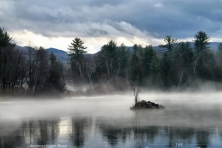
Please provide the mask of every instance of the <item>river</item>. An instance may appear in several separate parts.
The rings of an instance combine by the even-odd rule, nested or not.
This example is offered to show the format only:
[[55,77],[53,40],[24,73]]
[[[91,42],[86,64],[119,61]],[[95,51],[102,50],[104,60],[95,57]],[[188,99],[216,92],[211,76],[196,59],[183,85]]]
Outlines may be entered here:
[[160,93],[153,92],[139,95],[140,100],[149,100],[163,105],[167,108],[164,110],[153,110],[138,112],[132,111],[128,108],[133,104],[133,97],[131,94],[88,97],[69,97],[61,99],[33,100],[17,100],[16,98],[8,100],[4,100],[0,102],[0,148],[24,148],[28,147],[39,148],[41,147],[52,148],[167,148],[175,147],[206,148],[218,148],[222,146],[222,101],[221,99],[222,93],[217,92],[185,93]]

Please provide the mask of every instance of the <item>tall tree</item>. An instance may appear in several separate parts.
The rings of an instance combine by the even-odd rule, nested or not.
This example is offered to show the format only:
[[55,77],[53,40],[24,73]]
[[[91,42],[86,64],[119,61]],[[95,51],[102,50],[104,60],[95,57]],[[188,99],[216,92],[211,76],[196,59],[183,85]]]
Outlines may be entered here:
[[118,60],[117,58],[118,64],[117,77],[126,78],[128,77],[128,71],[129,61],[130,53],[129,49],[126,49],[126,46],[123,44],[121,44],[118,48],[117,54],[118,56]]
[[169,84],[168,79],[168,75],[171,65],[171,60],[168,52],[165,52],[163,55],[163,56],[160,62],[160,69],[161,79],[163,83],[164,88],[168,88]]
[[143,71],[143,75],[146,77],[148,77],[151,72],[151,64],[153,57],[154,55],[155,57],[155,52],[152,46],[150,45],[151,46],[146,46],[143,50],[143,54],[141,56],[141,63]]
[[35,48],[33,48],[29,46],[28,48],[27,46],[27,66],[28,74],[27,78],[28,76],[27,82],[29,90],[29,93],[33,93],[35,90],[35,85],[37,81],[38,73],[38,69],[39,71],[37,64],[37,59],[36,52]]
[[210,37],[208,37],[208,36],[205,32],[201,31],[200,31],[196,34],[195,34],[194,38],[195,38],[194,42],[196,58],[195,57],[193,69],[194,73],[194,78],[196,75],[196,67],[200,56],[203,51],[208,49],[210,47],[206,46],[209,44]]
[[171,53],[175,45],[176,46],[178,42],[178,40],[173,38],[170,36],[166,36],[166,38],[164,38],[164,42],[167,44],[164,45],[160,45],[160,47],[163,47],[168,49],[169,53]]
[[214,73],[215,80],[218,82],[219,80],[221,83],[222,79],[222,43],[220,43],[218,47],[218,49],[216,53],[216,65]]
[[117,46],[115,42],[111,40],[109,43],[103,46],[102,46],[101,50],[98,54],[97,59],[97,72],[101,73],[97,76],[102,76],[100,75],[105,74],[109,80],[110,79],[112,78],[112,77],[117,75],[118,69],[118,50]]
[[49,76],[49,58],[48,54],[44,48],[40,47],[37,51],[36,49],[36,54],[37,58],[36,56],[37,64],[37,79],[36,79],[34,95],[35,95],[37,91],[45,91],[45,87],[47,84],[47,80]]
[[60,66],[61,68],[61,63],[57,60],[56,56],[51,52],[50,57],[49,73],[48,83],[50,84],[47,84],[47,88],[48,86],[50,90],[51,89],[58,91],[63,91],[64,88],[62,80],[62,72]]
[[196,56],[197,55],[201,54],[204,50],[205,50],[209,48],[207,45],[209,44],[210,37],[208,37],[208,36],[205,32],[201,31],[199,31],[196,35],[195,33],[194,39],[195,37],[194,43]]
[[5,30],[3,30],[5,29],[0,27],[0,49],[1,49],[10,45],[15,45],[15,43],[12,37],[11,38]]
[[3,28],[0,27],[0,77],[2,82],[2,86],[4,90],[7,86],[8,78],[8,74],[10,59],[12,59],[12,55],[13,49],[15,45],[15,42],[14,41]]
[[70,60],[70,61],[72,73],[74,76],[77,71],[79,76],[80,75],[84,80],[83,68],[82,67],[82,62],[84,58],[84,54],[86,53],[85,49],[88,48],[84,46],[84,42],[79,38],[76,37],[73,41],[72,39],[71,45],[69,45],[68,49],[70,53],[69,52]]
[[217,63],[220,65],[222,65],[222,44],[221,42],[218,46],[217,55]]

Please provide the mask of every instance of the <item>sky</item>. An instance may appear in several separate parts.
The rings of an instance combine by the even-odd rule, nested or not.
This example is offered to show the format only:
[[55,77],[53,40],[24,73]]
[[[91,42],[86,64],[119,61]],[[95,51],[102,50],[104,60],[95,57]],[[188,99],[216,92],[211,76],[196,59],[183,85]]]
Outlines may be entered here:
[[150,45],[154,45],[155,46],[164,43],[163,39],[168,35],[181,41],[190,41],[194,40],[194,36],[198,31],[202,31],[206,32],[212,41],[222,42],[222,0],[0,0],[0,26],[4,28],[15,41],[18,45],[23,46],[31,45],[34,46],[41,46],[45,48],[54,47],[62,50],[66,50],[74,38],[79,37],[84,41],[87,53],[94,53],[100,50],[103,45],[107,44],[110,40],[114,40],[119,46],[122,42],[127,46],[131,46],[135,44],[139,44],[143,46]]

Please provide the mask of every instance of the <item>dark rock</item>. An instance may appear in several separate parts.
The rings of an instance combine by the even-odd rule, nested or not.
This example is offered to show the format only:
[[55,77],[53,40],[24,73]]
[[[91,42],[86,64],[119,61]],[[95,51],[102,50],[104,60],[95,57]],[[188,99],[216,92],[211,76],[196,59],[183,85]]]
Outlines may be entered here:
[[157,104],[153,102],[149,101],[145,102],[147,101],[143,100],[139,102],[138,103],[131,107],[129,108],[133,110],[140,109],[165,109],[165,106]]

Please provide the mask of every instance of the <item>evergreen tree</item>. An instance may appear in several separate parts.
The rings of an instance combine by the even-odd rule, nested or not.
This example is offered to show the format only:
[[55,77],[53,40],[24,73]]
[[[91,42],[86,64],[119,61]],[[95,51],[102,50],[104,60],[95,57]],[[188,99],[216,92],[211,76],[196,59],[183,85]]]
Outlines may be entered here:
[[178,40],[176,39],[174,39],[170,36],[166,36],[166,38],[164,38],[164,42],[167,44],[163,45],[160,45],[160,47],[163,47],[168,49],[169,53],[171,53],[173,49],[177,44]]
[[[202,52],[208,49],[208,46],[207,46],[209,43],[210,37],[208,37],[208,35],[204,32],[200,31],[193,37],[195,38],[194,43],[195,53],[196,57],[194,61],[194,68],[193,66],[194,72],[194,77],[196,77],[196,70],[197,64],[201,54],[202,54]],[[201,61],[198,63],[202,63]]]
[[151,75],[156,76],[157,76],[157,75],[159,68],[159,59],[156,53],[157,52],[154,52],[151,60],[150,67],[150,71]]
[[143,55],[141,55],[141,63],[143,71],[143,75],[146,77],[148,77],[151,72],[151,64],[153,57],[154,55],[155,57],[155,51],[154,51],[152,46],[146,46],[144,49]]
[[88,47],[84,47],[84,42],[79,38],[74,38],[76,39],[72,40],[71,45],[70,44],[68,49],[70,53],[69,52],[69,56],[70,56],[72,61],[70,62],[74,62],[74,61],[78,62],[82,60],[84,56],[85,52],[86,53],[85,49]]
[[59,62],[54,54],[51,51],[50,58],[50,63],[49,74],[48,83],[49,83],[48,85],[49,89],[53,89],[59,91],[63,91],[64,87],[63,89],[64,86],[63,85],[62,78],[61,63],[59,63]]
[[165,52],[163,55],[163,56],[160,62],[160,71],[162,82],[163,82],[164,88],[168,88],[169,85],[168,80],[168,74],[171,66],[171,62],[170,57],[168,52]]
[[3,30],[5,29],[0,27],[0,50],[1,52],[2,48],[12,45],[15,46],[15,43],[13,39],[12,40],[12,36],[11,38],[5,30]]
[[218,50],[221,54],[222,52],[222,44],[221,42],[218,46]]
[[120,59],[118,57],[118,48],[115,42],[111,40],[109,43],[103,46],[102,46],[101,50],[98,54],[97,59],[97,67],[96,72],[98,77],[99,77],[104,74],[105,75],[107,76],[107,79],[111,79],[113,76],[117,76],[118,71],[119,67],[119,61]]
[[131,61],[130,70],[130,75],[131,81],[137,81],[141,82],[142,76],[142,71],[140,61],[137,55],[135,53],[132,57]]
[[195,50],[196,55],[200,55],[203,51],[209,48],[207,45],[209,44],[210,37],[208,37],[208,36],[205,32],[201,31],[200,31],[196,34],[195,34],[194,38],[195,38],[194,42]]
[[69,53],[71,68],[73,76],[77,76],[76,75],[83,77],[81,78],[84,78],[84,75],[82,69],[82,63],[84,58],[84,54],[86,53],[85,49],[88,48],[84,46],[84,42],[79,38],[74,38],[76,39],[72,40],[71,44],[68,49],[70,53]]
[[222,43],[220,43],[218,47],[218,49],[216,53],[216,64],[214,72],[214,75],[215,81],[220,82],[222,81]]
[[0,78],[2,82],[2,86],[4,90],[7,86],[8,85],[7,82],[9,82],[9,65],[12,59],[13,59],[12,55],[13,57],[13,49],[15,45],[15,43],[14,41],[3,28],[0,27]]
[[182,42],[179,44],[179,48],[181,55],[182,60],[182,64],[185,68],[189,68],[187,67],[191,68],[194,56],[194,54],[191,46],[189,42]]
[[121,44],[118,48],[117,52],[118,60],[117,59],[118,63],[118,67],[117,76],[119,76],[124,79],[127,78],[128,69],[129,63],[130,53],[129,49],[126,49],[126,46],[123,44]]
[[218,65],[222,65],[222,44],[221,42],[218,46],[217,55],[217,63]]

